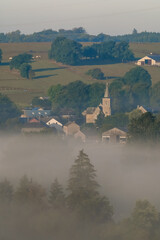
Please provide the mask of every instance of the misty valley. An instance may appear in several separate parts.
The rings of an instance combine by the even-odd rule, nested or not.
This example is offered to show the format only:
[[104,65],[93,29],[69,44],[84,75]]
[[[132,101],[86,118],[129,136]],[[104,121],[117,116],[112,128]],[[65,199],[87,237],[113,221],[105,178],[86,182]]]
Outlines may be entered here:
[[66,240],[70,239],[85,240],[91,239],[110,240],[116,239],[129,240],[142,240],[140,239],[157,240],[160,236],[160,220],[159,215],[160,207],[158,182],[160,181],[159,170],[160,165],[159,158],[159,148],[150,144],[146,147],[144,144],[130,145],[96,143],[93,141],[86,143],[80,142],[76,142],[72,139],[58,139],[54,136],[33,136],[11,135],[7,134],[0,138],[0,216],[0,239],[9,240],[25,240],[29,239],[38,240],[50,239]]

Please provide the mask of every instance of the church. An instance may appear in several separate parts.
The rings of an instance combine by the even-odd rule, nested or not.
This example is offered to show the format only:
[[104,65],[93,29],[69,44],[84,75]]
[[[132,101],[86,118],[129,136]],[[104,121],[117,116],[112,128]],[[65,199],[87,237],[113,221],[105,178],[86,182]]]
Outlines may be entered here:
[[96,107],[88,107],[84,112],[83,110],[82,115],[86,117],[86,123],[95,123],[97,119],[97,118],[101,111],[103,112],[105,117],[111,115],[111,102],[109,94],[108,84],[107,82],[104,96],[102,99],[102,103],[98,104],[100,105]]

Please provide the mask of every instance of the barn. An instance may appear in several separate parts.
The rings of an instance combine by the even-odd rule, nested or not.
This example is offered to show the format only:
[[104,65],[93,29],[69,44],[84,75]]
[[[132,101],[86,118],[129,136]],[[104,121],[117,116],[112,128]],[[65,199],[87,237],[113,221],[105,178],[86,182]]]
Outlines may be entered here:
[[148,55],[140,59],[135,63],[140,66],[146,66],[144,65],[151,66],[160,66],[160,55],[154,55],[150,54],[152,55]]

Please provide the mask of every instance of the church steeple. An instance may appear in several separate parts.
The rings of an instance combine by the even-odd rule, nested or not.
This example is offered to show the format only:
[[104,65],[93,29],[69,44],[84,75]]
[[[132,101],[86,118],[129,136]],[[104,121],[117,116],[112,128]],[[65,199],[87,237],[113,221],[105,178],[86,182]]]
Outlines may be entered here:
[[109,94],[109,90],[108,86],[109,86],[107,82],[106,84],[106,88],[104,96],[102,99],[102,106],[103,112],[105,116],[106,118],[106,116],[110,116],[111,114],[111,106]]
[[104,98],[108,98],[109,96],[109,89],[108,88],[109,84],[107,82],[106,84],[106,88],[104,96]]

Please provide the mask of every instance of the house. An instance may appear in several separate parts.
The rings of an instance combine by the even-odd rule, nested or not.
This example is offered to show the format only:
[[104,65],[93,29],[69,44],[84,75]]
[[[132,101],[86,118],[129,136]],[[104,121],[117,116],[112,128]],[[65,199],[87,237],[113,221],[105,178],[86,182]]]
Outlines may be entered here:
[[33,118],[37,118],[41,119],[39,118],[44,117],[50,116],[51,112],[51,110],[47,110],[40,108],[34,108],[32,109],[24,109],[23,112],[22,116],[27,116],[25,117],[29,119]]
[[100,112],[101,111],[99,106],[97,107],[88,107],[84,112],[83,110],[82,115],[86,117],[86,123],[95,123]]
[[74,134],[74,138],[77,139],[81,140],[83,142],[87,141],[86,140],[86,136],[83,132],[79,131]]
[[80,126],[74,122],[69,122],[63,126],[63,130],[67,137],[68,136],[74,136],[74,134],[80,131]]
[[86,123],[95,123],[97,119],[97,118],[101,111],[103,112],[105,117],[111,115],[111,100],[109,96],[108,83],[106,84],[106,88],[104,96],[102,99],[102,103],[100,103],[98,107],[90,107],[86,109],[86,110],[82,112],[82,115],[86,117]]
[[124,131],[120,129],[116,128],[113,128],[107,131],[102,133],[102,142],[111,143],[126,143],[127,138],[127,134],[126,131]]
[[46,122],[47,126],[54,128],[59,131],[62,131],[63,129],[63,125],[58,121],[54,118],[51,118],[50,120]]
[[146,65],[151,66],[160,66],[160,55],[154,55],[150,54],[152,55],[148,55],[140,59],[136,62],[137,65],[142,66]]

